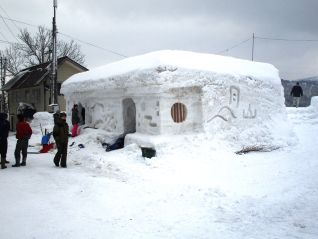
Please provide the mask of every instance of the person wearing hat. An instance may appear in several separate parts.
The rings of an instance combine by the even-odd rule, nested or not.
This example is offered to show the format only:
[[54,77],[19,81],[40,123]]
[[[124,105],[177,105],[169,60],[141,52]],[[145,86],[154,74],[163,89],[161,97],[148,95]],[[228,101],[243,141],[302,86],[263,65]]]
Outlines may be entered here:
[[0,113],[0,145],[1,163],[1,169],[3,169],[7,168],[6,163],[9,163],[9,161],[6,161],[6,156],[7,152],[8,142],[7,140],[10,127],[9,121],[7,119],[7,114],[5,113]]
[[54,161],[55,166],[59,167],[60,166],[64,168],[68,167],[67,166],[67,151],[68,143],[69,127],[66,121],[66,112],[62,112],[58,115],[60,116],[53,128],[53,136],[55,140],[57,148],[57,152],[55,156],[53,161]]

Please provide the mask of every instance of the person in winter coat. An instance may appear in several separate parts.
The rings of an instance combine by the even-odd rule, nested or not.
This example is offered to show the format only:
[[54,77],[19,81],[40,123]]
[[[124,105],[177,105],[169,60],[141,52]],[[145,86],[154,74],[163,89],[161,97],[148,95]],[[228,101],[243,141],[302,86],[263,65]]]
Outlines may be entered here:
[[7,168],[5,164],[10,162],[6,160],[6,158],[8,144],[7,140],[10,127],[9,122],[7,119],[7,114],[5,113],[0,113],[0,145],[1,163],[1,169],[3,169]]
[[54,125],[57,124],[58,120],[59,122],[60,116],[60,111],[58,110],[53,114],[54,124]]
[[77,135],[78,125],[80,120],[79,116],[78,105],[76,104],[75,103],[72,109],[72,126],[73,124],[72,133],[72,137],[76,137]]
[[64,168],[68,167],[67,166],[67,155],[68,139],[69,127],[66,121],[66,114],[67,113],[61,112],[59,121],[55,125],[53,129],[53,136],[55,140],[57,148],[57,152],[54,158],[54,164],[58,167],[59,165]]
[[300,97],[303,96],[303,92],[302,88],[299,84],[299,82],[297,82],[296,85],[294,85],[291,91],[290,95],[293,96],[293,106],[298,107],[300,102]]
[[[32,130],[30,126],[25,120],[24,116],[20,114],[17,115],[18,121],[16,125],[16,135],[17,141],[15,151],[15,157],[16,163],[11,167],[15,167],[26,166],[27,153],[28,143],[30,138],[32,134]],[[20,163],[21,153],[22,151],[22,163]]]

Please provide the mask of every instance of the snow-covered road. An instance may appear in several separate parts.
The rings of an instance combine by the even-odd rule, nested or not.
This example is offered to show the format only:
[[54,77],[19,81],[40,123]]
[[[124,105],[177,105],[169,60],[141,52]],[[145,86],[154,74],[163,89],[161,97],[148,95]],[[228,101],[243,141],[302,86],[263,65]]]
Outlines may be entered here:
[[[174,149],[155,158],[146,160],[142,158],[140,150],[134,144],[124,149],[107,153],[89,137],[80,136],[76,139],[75,146],[69,148],[68,169],[55,168],[52,161],[54,154],[29,154],[26,167],[12,168],[0,171],[0,187],[1,223],[0,238],[32,239],[37,238],[139,238],[191,238],[236,239],[240,238],[267,239],[277,238],[282,239],[292,238],[311,239],[318,238],[318,167],[316,138],[318,134],[318,122],[316,113],[305,109],[288,109],[288,115],[291,120],[298,143],[290,147],[267,153],[251,153],[244,155],[238,155],[220,150],[209,150],[208,143],[203,148],[194,149],[189,146]],[[8,158],[12,164],[15,139],[10,136]],[[76,145],[81,142],[88,146],[80,150]],[[39,135],[34,135],[32,140],[37,143]]]

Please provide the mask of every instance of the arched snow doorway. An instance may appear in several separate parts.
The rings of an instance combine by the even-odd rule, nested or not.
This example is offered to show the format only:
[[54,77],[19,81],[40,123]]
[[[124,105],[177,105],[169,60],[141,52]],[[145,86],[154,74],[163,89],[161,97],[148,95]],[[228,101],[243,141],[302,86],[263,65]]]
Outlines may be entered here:
[[128,133],[132,133],[136,132],[136,107],[134,102],[131,98],[127,98],[123,100],[123,113],[124,129],[124,133],[126,134]]
[[79,101],[78,105],[78,109],[80,121],[80,125],[84,125],[85,123],[85,117],[86,115],[85,108]]

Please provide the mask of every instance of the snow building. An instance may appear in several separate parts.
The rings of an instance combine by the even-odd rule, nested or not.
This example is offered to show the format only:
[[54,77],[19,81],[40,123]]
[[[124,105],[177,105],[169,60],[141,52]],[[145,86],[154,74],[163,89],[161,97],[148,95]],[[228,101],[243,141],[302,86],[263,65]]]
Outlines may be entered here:
[[251,143],[270,143],[274,137],[279,135],[281,125],[276,123],[286,121],[283,90],[277,68],[269,64],[216,55],[170,50],[163,50],[129,58],[71,76],[62,86],[61,92],[65,95],[67,104],[67,112],[71,115],[71,108],[75,103],[85,108],[86,124],[91,127],[103,129],[111,133],[134,133],[130,137],[146,135],[170,135],[199,133],[216,134],[221,132],[236,140],[247,140]]

